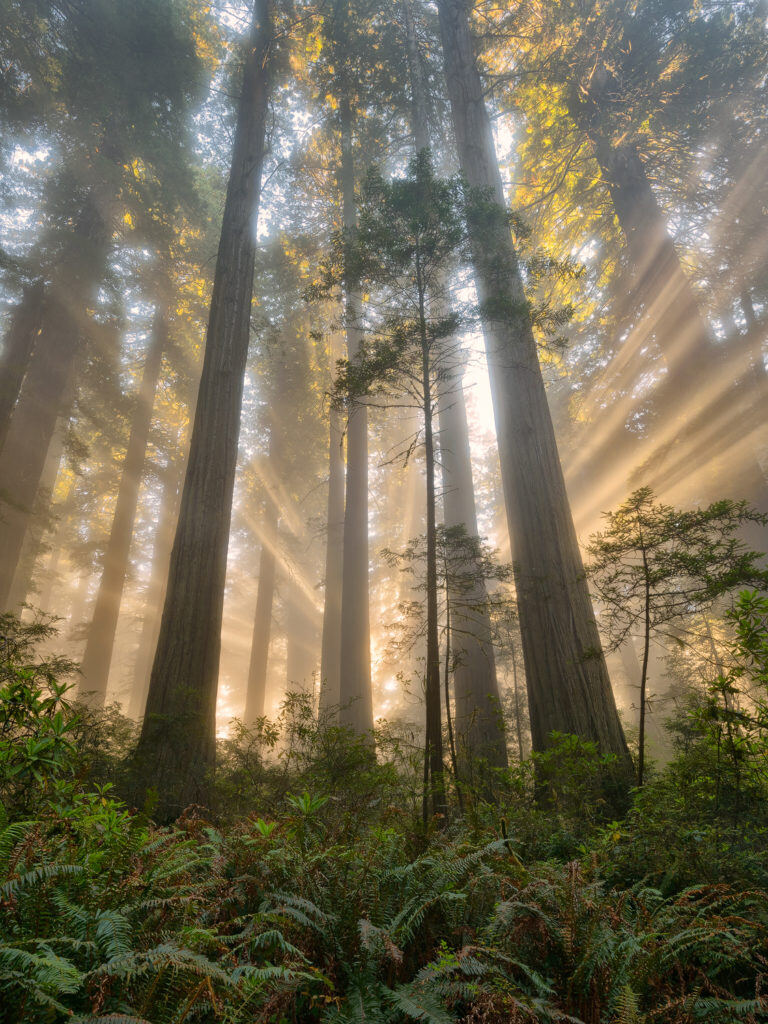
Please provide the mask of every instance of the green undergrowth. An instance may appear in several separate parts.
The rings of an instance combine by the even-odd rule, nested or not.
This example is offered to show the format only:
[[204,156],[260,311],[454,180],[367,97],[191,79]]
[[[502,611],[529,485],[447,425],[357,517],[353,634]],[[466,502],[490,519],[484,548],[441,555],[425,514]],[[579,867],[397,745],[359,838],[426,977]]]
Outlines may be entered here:
[[0,740],[0,1019],[9,1022],[176,1022],[322,1022],[514,1024],[518,1022],[755,1022],[768,1019],[765,983],[768,920],[765,795],[758,748],[730,766],[713,730],[712,693],[685,710],[676,727],[686,735],[669,767],[656,773],[619,821],[604,804],[599,778],[605,762],[591,745],[557,736],[546,755],[496,774],[492,804],[466,791],[464,815],[420,827],[417,745],[406,729],[383,728],[376,759],[368,746],[314,719],[300,698],[290,700],[279,722],[237,731],[222,745],[214,811],[192,807],[172,826],[162,828],[115,796],[131,741],[130,727],[114,710],[99,718],[67,703],[65,663],[47,663],[33,654],[42,635],[17,633],[3,665]]

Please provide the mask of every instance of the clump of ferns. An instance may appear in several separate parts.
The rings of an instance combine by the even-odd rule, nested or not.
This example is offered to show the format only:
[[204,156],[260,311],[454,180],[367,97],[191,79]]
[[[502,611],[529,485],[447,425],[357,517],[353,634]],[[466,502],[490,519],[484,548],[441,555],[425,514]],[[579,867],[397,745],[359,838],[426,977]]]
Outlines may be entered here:
[[[766,896],[762,893],[738,893],[721,887],[692,890],[668,900],[652,888],[617,894],[606,890],[600,883],[586,878],[578,862],[561,868],[543,867],[514,897],[500,903],[484,937],[488,946],[514,958],[517,966],[508,976],[518,985],[520,964],[536,970],[551,989],[548,998],[562,1014],[571,1014],[586,1024],[626,1019],[631,1007],[637,1005],[636,1019],[674,1022],[751,1020],[768,1009],[760,988],[766,965]],[[528,976],[523,990],[534,997]]]
[[133,820],[119,837],[111,836],[107,850],[67,828],[52,831],[46,823],[14,823],[0,831],[0,972],[5,1020],[57,1020],[62,1014],[111,1012],[139,1014],[151,1004],[156,1019],[163,1020],[164,1008],[183,1005],[197,985],[196,1002],[206,1002],[208,989],[232,985],[222,968],[166,937],[180,932],[197,916],[201,901],[202,860],[194,846],[177,833],[152,834]]
[[498,883],[492,865],[504,862],[504,844],[497,842],[479,850],[446,842],[411,863],[404,854],[402,838],[383,831],[369,841],[351,848],[342,846],[299,848],[276,843],[271,852],[257,836],[251,845],[260,858],[277,862],[273,877],[282,876],[289,885],[264,893],[257,907],[251,903],[261,887],[257,884],[244,888],[242,882],[249,873],[240,848],[232,887],[246,897],[238,915],[222,922],[227,942],[239,964],[282,967],[287,973],[266,980],[262,1008],[275,1012],[291,990],[303,1013],[325,1014],[342,1021],[353,1003],[371,1019],[400,1019],[413,1011],[421,1020],[428,1011],[436,1019],[438,1004],[426,985],[413,979],[447,937],[459,944],[483,925],[498,893]]

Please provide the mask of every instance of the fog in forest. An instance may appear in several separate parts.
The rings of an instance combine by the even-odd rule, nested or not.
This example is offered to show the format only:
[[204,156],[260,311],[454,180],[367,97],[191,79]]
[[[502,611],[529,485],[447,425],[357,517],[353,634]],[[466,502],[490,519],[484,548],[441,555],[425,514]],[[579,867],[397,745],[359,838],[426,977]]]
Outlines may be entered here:
[[768,886],[768,2],[755,0],[0,0],[0,1019],[11,1022],[425,1024],[685,1024],[767,1020]]

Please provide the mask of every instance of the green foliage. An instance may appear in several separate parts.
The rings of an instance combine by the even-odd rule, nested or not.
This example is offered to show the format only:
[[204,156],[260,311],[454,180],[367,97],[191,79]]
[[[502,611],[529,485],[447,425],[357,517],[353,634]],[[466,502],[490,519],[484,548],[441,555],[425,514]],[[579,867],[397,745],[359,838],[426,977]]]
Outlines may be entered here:
[[720,500],[705,508],[681,510],[657,502],[651,488],[636,490],[619,509],[606,515],[607,528],[592,537],[588,549],[592,560],[589,569],[596,596],[606,609],[605,630],[612,646],[618,646],[636,630],[642,633],[644,616],[648,614],[648,627],[653,634],[662,634],[673,623],[699,609],[710,607],[717,598],[746,585],[764,584],[768,578],[759,565],[760,554],[749,550],[738,536],[739,529],[750,522],[765,525],[768,519],[744,502]]
[[[14,804],[0,822],[0,1001],[8,1024],[33,1022],[284,1022],[479,1023],[659,1021],[680,1024],[763,1020],[768,910],[764,778],[756,771],[738,820],[712,799],[711,783],[717,750],[711,721],[695,707],[681,714],[683,741],[676,759],[639,792],[625,820],[609,822],[601,779],[609,765],[593,744],[557,735],[547,752],[497,775],[501,807],[478,803],[468,819],[454,821],[440,835],[424,836],[419,823],[418,764],[395,731],[381,728],[378,757],[344,731],[315,721],[305,695],[288,699],[279,722],[240,731],[222,747],[222,806],[236,819],[217,827],[194,810],[163,830],[88,781],[78,748],[88,727],[70,708],[63,719],[77,728],[78,742],[68,742],[67,787],[58,786],[61,763],[39,764],[42,796],[22,821]],[[758,685],[765,679],[765,598],[745,592],[734,610],[735,674]],[[755,763],[765,759],[762,705],[754,691]],[[17,640],[24,665],[48,665]],[[11,656],[5,673],[13,679],[20,669]]]

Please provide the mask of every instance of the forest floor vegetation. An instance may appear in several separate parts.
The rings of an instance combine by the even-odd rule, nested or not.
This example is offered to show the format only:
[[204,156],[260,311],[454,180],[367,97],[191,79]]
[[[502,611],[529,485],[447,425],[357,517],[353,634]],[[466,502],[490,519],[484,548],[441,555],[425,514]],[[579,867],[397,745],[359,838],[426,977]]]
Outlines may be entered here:
[[247,1022],[505,1022],[758,1022],[768,1014],[764,982],[768,951],[768,822],[763,749],[738,756],[713,732],[712,693],[692,698],[672,725],[676,751],[668,766],[654,771],[621,820],[614,820],[601,794],[606,758],[573,736],[554,737],[550,751],[494,773],[492,803],[465,787],[463,815],[421,826],[419,735],[391,724],[380,727],[376,750],[338,727],[317,722],[308,697],[289,696],[277,721],[237,728],[221,744],[213,810],[191,806],[172,827],[152,824],[151,807],[135,808],[118,798],[136,729],[115,707],[96,714],[68,701],[68,662],[35,653],[51,632],[43,620],[27,626],[5,617],[0,728],[0,1018],[5,1022]]

